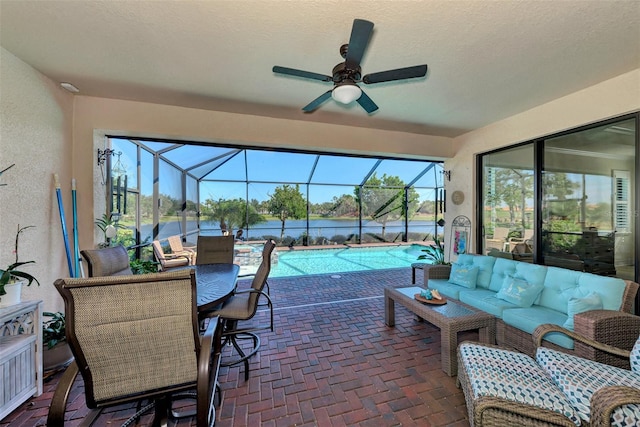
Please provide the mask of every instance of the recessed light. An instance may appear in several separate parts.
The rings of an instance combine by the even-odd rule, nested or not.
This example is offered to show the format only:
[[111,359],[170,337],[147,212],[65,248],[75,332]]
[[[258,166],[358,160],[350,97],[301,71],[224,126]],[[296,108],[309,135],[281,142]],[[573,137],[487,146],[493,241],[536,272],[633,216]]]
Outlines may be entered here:
[[66,90],[72,93],[78,93],[79,91],[79,89],[72,84],[67,82],[64,82],[60,83],[60,86]]

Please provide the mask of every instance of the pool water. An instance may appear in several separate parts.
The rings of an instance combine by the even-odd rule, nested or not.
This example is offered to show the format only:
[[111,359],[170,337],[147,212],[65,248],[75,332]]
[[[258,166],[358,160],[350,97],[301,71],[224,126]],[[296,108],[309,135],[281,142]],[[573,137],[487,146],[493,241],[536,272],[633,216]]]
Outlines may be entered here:
[[412,245],[356,248],[342,246],[335,249],[294,250],[278,249],[277,260],[272,266],[270,277],[284,277],[317,274],[324,274],[382,269],[410,267],[411,264],[417,262],[418,256],[424,254],[422,245]]

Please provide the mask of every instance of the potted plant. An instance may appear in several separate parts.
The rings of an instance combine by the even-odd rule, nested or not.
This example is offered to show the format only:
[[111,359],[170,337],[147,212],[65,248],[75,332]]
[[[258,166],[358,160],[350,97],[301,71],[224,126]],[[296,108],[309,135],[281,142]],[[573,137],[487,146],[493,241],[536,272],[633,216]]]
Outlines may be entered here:
[[36,261],[19,262],[19,238],[21,233],[25,230],[35,226],[27,226],[21,228],[19,224],[15,239],[15,262],[11,264],[4,269],[0,269],[0,306],[7,306],[19,303],[21,299],[21,289],[23,282],[29,287],[34,280],[40,286],[39,281],[32,275],[18,269],[25,264],[32,264]]
[[43,316],[52,318],[43,323],[43,367],[44,371],[48,371],[60,368],[69,364],[74,357],[66,340],[66,334],[65,327],[66,325],[64,313],[60,312],[53,313],[44,311]]
[[426,248],[421,250],[424,254],[418,257],[419,260],[426,260],[430,261],[430,264],[439,265],[450,265],[450,263],[445,261],[445,256],[444,247],[440,241],[436,236],[434,239],[434,244]]

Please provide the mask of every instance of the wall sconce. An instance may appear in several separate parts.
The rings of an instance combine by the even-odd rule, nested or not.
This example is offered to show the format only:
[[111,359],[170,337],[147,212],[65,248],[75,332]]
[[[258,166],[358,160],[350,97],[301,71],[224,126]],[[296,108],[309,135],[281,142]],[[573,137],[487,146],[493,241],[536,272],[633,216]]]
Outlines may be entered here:
[[447,178],[447,181],[450,181],[451,179],[451,170],[443,170],[442,172],[443,176]]

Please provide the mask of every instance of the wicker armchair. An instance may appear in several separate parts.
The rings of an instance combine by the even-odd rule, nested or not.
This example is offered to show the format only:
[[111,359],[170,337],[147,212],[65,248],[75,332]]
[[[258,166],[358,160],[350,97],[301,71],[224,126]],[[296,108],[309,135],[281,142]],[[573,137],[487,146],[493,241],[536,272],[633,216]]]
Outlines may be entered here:
[[[463,388],[471,426],[590,426],[635,425],[640,422],[640,335],[631,352],[594,341],[556,325],[541,325],[533,332],[534,342],[537,347],[535,359],[521,353],[496,346],[467,342],[460,344],[458,351],[459,371],[458,382]],[[563,333],[580,342],[606,352],[631,360],[631,371],[593,361],[541,346],[544,336],[549,333]]]
[[217,318],[210,321],[205,332],[200,337],[196,301],[195,273],[192,269],[173,272],[141,275],[100,277],[79,279],[59,279],[54,283],[65,301],[66,319],[66,336],[75,358],[63,375],[53,397],[47,422],[47,426],[63,426],[69,392],[78,373],[82,374],[87,407],[92,409],[84,423],[93,423],[103,408],[149,399],[155,407],[154,425],[165,425],[171,408],[171,397],[189,390],[196,390],[197,426],[212,426],[215,421],[214,397],[220,353],[221,328],[217,328]]

